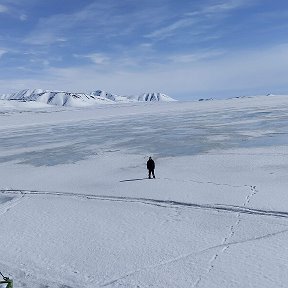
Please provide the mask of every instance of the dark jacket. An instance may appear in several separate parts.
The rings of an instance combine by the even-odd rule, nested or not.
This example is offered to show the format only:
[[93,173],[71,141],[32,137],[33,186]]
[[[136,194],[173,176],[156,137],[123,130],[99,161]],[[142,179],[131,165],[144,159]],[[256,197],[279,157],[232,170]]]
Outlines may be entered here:
[[150,158],[147,162],[147,169],[150,170],[154,170],[155,168],[155,162],[151,159]]

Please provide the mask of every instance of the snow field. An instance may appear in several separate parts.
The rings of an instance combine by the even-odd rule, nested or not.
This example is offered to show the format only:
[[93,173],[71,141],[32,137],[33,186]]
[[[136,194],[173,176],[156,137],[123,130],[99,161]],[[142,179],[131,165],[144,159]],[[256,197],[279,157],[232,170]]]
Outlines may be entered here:
[[[287,100],[285,96],[275,96],[194,103],[163,103],[155,105],[129,105],[59,110],[50,106],[37,108],[28,106],[7,109],[7,102],[1,103],[0,126],[0,217],[2,225],[0,236],[0,265],[2,273],[11,275],[16,287],[57,287],[61,288],[102,287],[285,287],[288,279],[285,271],[288,265],[287,235],[288,229],[287,192],[287,146],[283,144],[287,134]],[[150,154],[156,160],[156,179],[148,180],[145,164]]]

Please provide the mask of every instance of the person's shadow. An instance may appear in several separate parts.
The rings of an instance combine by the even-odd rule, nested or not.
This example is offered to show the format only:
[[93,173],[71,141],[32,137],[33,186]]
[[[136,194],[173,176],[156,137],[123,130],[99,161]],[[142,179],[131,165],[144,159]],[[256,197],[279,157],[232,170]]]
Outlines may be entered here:
[[144,180],[149,178],[135,178],[133,179],[128,179],[118,181],[120,182],[126,182],[139,181]]

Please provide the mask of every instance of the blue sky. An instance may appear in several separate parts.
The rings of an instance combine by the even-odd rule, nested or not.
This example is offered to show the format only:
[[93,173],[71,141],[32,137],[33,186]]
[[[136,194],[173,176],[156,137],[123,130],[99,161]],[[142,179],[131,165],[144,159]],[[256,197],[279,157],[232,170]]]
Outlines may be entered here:
[[27,88],[35,88],[65,90],[76,92],[87,92],[99,89],[122,95],[139,94],[146,92],[162,92],[180,100],[204,98],[214,98],[273,93],[278,94],[283,93],[288,94],[288,2],[284,0],[159,0],[93,0],[56,0],[1,0],[0,5],[0,93],[8,93]]

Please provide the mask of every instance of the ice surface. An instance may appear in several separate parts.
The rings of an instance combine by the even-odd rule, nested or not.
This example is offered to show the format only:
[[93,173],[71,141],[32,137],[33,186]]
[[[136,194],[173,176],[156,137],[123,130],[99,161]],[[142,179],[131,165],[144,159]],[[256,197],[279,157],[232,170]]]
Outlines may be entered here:
[[[183,113],[177,112],[162,115],[152,114],[130,117],[123,117],[116,119],[93,121],[76,121],[72,123],[64,123],[60,125],[40,125],[26,128],[3,130],[0,139],[0,150],[5,151],[15,149],[26,148],[34,151],[28,152],[14,153],[8,156],[0,157],[0,162],[15,161],[19,163],[30,164],[37,166],[74,163],[95,154],[103,149],[118,149],[135,153],[146,152],[160,157],[177,156],[186,156],[209,152],[212,149],[224,149],[252,147],[259,147],[286,144],[288,129],[288,108],[282,108],[281,110],[277,109],[255,111],[254,109],[239,110],[227,109],[213,111],[206,113],[195,111]],[[53,148],[45,148],[49,143],[54,144]]]
[[[138,104],[72,109],[5,101],[0,101],[0,216],[2,227],[0,235],[0,271],[14,279],[15,287],[41,288],[46,287],[70,288],[119,287],[193,287],[198,288],[209,287],[285,287],[288,280],[286,270],[288,266],[287,236],[288,232],[287,151],[288,96],[262,97],[216,101],[177,103]],[[148,180],[145,166],[148,156],[152,156],[156,163],[156,180]]]

